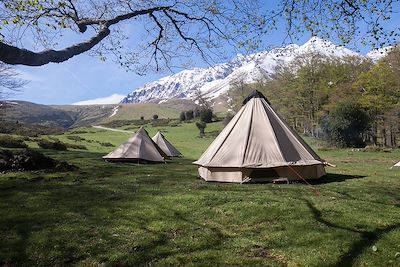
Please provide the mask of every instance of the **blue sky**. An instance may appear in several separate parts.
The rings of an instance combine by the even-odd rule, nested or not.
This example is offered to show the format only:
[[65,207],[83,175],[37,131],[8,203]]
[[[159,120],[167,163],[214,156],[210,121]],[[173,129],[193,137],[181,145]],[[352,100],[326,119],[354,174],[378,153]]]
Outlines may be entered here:
[[[44,104],[69,104],[84,100],[99,98],[117,94],[125,95],[131,92],[135,89],[147,83],[171,74],[170,72],[164,72],[160,73],[150,72],[144,76],[140,76],[132,72],[126,72],[126,70],[121,68],[110,60],[104,62],[87,54],[81,54],[63,63],[57,64],[49,64],[39,67],[35,67],[17,66],[16,69],[21,73],[21,77],[29,81],[20,93],[14,95],[10,98]],[[128,23],[122,26],[124,31],[128,32],[130,36],[134,36],[133,40],[137,39],[142,33],[141,27],[137,24]],[[274,46],[279,46],[282,42],[284,38],[283,32],[278,31],[267,36],[265,43]],[[60,48],[74,42],[84,39],[91,35],[89,31],[87,34],[79,37],[72,35],[65,35],[60,44]],[[296,43],[301,44],[305,43],[311,36],[310,32],[300,37]],[[194,59],[193,67],[201,67],[208,66],[203,61]],[[396,25],[400,19],[399,13],[389,23],[391,26]],[[361,47],[357,47],[363,55],[370,50],[368,47]],[[228,57],[234,57],[236,52],[233,50],[227,49]]]

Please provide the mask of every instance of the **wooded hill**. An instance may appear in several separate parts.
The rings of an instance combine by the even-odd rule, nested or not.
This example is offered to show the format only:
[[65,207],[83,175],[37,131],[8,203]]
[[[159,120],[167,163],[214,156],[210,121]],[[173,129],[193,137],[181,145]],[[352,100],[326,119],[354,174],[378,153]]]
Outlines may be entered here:
[[228,94],[230,105],[233,110],[238,110],[242,100],[250,91],[257,89],[265,94],[273,106],[297,131],[314,136],[324,135],[332,144],[340,146],[363,146],[367,144],[395,147],[399,145],[400,130],[400,47],[395,47],[386,56],[377,62],[375,62],[357,57],[348,57],[340,59],[334,59],[318,54],[309,54],[298,57],[290,65],[278,66],[276,74],[269,78],[250,85],[237,80],[232,86]]

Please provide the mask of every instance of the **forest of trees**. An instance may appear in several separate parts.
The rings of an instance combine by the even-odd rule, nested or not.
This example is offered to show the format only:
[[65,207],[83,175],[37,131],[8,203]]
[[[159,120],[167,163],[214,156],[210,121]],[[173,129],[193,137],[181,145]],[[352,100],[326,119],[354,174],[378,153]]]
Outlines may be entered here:
[[357,57],[350,57],[335,59],[316,54],[308,54],[297,57],[290,65],[278,66],[273,76],[253,84],[244,84],[239,81],[232,84],[229,94],[231,108],[235,110],[240,108],[242,99],[250,92],[255,89],[263,92],[273,106],[288,122],[296,130],[305,134],[318,137],[325,137],[333,144],[339,146],[352,146],[379,145],[393,147],[400,146],[400,47],[395,47],[386,56],[377,62]]

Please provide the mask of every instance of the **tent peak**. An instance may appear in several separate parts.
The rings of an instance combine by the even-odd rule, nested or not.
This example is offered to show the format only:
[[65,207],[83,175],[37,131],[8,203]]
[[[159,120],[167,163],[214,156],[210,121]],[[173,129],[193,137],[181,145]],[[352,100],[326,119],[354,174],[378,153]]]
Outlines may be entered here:
[[244,99],[243,104],[244,105],[249,101],[254,98],[263,98],[269,105],[270,103],[266,97],[260,92],[257,90],[255,90],[251,93]]

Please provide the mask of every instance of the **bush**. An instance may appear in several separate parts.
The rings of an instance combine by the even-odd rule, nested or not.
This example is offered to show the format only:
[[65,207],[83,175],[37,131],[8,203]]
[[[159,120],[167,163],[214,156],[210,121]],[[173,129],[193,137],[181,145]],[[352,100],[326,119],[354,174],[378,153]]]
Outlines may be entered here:
[[78,144],[74,144],[64,143],[64,146],[65,144],[67,148],[76,149],[87,150],[87,147],[83,145]]
[[201,109],[200,112],[200,120],[206,123],[208,123],[212,122],[212,120],[213,114],[212,109]]
[[104,147],[113,147],[114,145],[112,143],[106,142],[100,142],[99,144]]
[[154,127],[163,126],[168,126],[170,121],[169,119],[157,119],[156,121],[155,119],[152,123],[153,128]]
[[27,124],[11,122],[9,121],[0,121],[0,133],[9,134],[14,134],[22,136],[25,136],[36,137],[40,135],[61,134],[66,130],[55,126],[47,125]]
[[70,136],[67,136],[67,139],[72,140],[76,142],[83,141],[86,139],[79,136],[73,135]]
[[29,170],[50,169],[54,169],[60,171],[64,171],[77,169],[78,168],[65,162],[55,160],[40,153],[29,149],[25,149],[16,153],[6,150],[0,151],[0,171],[15,170]]
[[200,115],[200,107],[196,107],[193,112],[193,114],[194,118],[198,118]]
[[387,148],[378,146],[367,146],[363,149],[361,150],[364,152],[382,152],[391,153],[392,151],[392,149],[391,148]]
[[200,132],[199,135],[201,138],[205,136],[205,133],[206,123],[202,121],[198,121],[200,122],[196,122],[196,125]]
[[365,142],[364,137],[369,129],[370,118],[367,113],[359,104],[352,102],[345,102],[337,106],[335,110],[325,117],[322,121],[321,125],[328,141],[335,146],[344,147],[365,147]]
[[0,136],[0,145],[1,147],[12,148],[26,148],[29,146],[21,139],[15,138],[11,136],[5,135],[7,136]]
[[70,133],[75,134],[79,134],[90,133],[88,131],[82,130],[76,130]]
[[160,117],[156,114],[155,114],[151,117],[155,120],[156,120]]
[[185,120],[190,120],[194,118],[194,114],[193,110],[187,110],[189,111],[185,111]]
[[42,139],[37,142],[38,146],[44,149],[49,149],[63,151],[67,150],[67,146],[66,144],[59,141],[56,141],[54,142]]
[[183,110],[180,114],[179,119],[180,117],[180,121],[185,121],[186,119],[185,113]]

